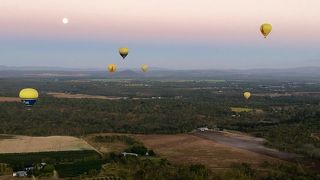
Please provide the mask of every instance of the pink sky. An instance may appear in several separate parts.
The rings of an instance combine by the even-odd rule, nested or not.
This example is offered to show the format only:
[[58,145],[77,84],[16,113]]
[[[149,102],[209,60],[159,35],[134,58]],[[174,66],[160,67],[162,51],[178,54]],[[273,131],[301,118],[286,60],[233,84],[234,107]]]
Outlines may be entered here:
[[[26,37],[88,39],[106,39],[115,38],[125,40],[154,40],[201,41],[205,42],[216,41],[223,41],[230,42],[234,41],[249,42],[260,40],[259,27],[261,23],[268,22],[273,23],[274,29],[270,38],[276,38],[279,42],[298,43],[318,43],[320,39],[320,0],[270,0],[266,1],[258,0],[26,0],[0,0],[0,37]],[[70,24],[64,25],[60,22],[63,17],[69,17]]]

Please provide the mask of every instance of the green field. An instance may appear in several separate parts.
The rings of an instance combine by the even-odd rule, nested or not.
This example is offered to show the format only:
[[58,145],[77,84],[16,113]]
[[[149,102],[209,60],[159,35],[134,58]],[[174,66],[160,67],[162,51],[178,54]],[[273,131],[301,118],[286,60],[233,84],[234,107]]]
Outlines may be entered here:
[[248,113],[255,112],[253,113],[260,114],[264,112],[262,109],[245,108],[241,107],[240,107],[232,107],[230,108],[232,112],[239,113],[243,113],[243,112]]
[[[8,164],[14,171],[18,171],[23,169],[24,167],[45,162],[45,163],[54,165],[59,174],[63,175],[64,177],[69,176],[77,176],[89,171],[92,169],[100,169],[102,162],[102,158],[97,152],[90,150],[86,150],[84,151],[72,151],[50,152],[24,153],[0,154],[0,162]],[[76,169],[77,171],[73,170]]]

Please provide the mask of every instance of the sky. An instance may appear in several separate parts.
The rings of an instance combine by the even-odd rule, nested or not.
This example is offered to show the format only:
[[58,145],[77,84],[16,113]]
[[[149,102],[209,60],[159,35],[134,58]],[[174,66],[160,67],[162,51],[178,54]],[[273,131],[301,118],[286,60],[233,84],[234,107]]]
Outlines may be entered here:
[[[270,0],[266,1],[254,0],[26,0],[0,0],[0,65],[11,66],[48,66],[74,68],[91,68],[104,69],[110,63],[116,64],[121,68],[138,68],[143,64],[147,64],[151,67],[156,67],[172,69],[240,69],[263,68],[286,68],[308,66],[320,66],[320,0]],[[266,40],[264,39],[259,30],[262,23],[269,23],[273,24],[273,30]],[[131,51],[124,62],[118,54],[118,47],[128,47]],[[69,24],[62,24],[62,18],[68,18]]]

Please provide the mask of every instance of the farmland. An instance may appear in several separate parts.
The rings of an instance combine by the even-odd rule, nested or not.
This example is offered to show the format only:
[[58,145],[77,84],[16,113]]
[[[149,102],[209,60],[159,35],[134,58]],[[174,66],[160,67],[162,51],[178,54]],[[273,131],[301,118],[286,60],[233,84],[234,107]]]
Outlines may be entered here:
[[7,164],[15,171],[21,170],[27,166],[35,165],[44,162],[54,166],[61,177],[66,177],[77,176],[86,172],[92,169],[101,169],[102,160],[99,154],[95,151],[93,147],[86,143],[87,142],[76,137],[66,136],[35,137],[26,136],[0,135],[0,162]]
[[191,135],[185,134],[181,134],[177,135],[132,135],[142,142],[148,147],[154,149],[156,153],[158,153],[164,157],[168,158],[169,161],[180,164],[203,164],[207,166],[212,170],[219,169],[226,169],[231,167],[234,163],[241,162],[245,162],[251,164],[256,167],[263,162],[266,161],[274,162],[279,161],[278,159],[248,151],[237,148],[235,148],[218,143]]
[[138,144],[140,143],[133,138],[131,138],[125,134],[105,133],[101,133],[99,134],[95,134],[87,135],[84,139],[91,145],[100,152],[104,154],[107,154],[113,152],[121,153],[122,152],[131,145]]
[[73,137],[69,136],[59,136],[41,137],[19,136],[10,136],[8,140],[4,138],[0,139],[0,154],[7,153],[21,153],[38,152],[42,152],[65,151],[74,151],[89,150],[93,150],[93,147],[92,147],[85,142],[85,141],[78,138]]
[[[135,178],[150,179],[157,176],[169,178],[176,177],[183,179],[189,178],[194,179],[195,177],[207,179],[229,179],[235,176],[247,177],[247,179],[254,178],[258,179],[272,177],[276,174],[280,177],[287,177],[287,172],[293,170],[293,176],[308,177],[307,173],[300,170],[294,164],[272,157],[235,147],[231,145],[227,145],[203,138],[198,137],[193,134],[159,135],[144,135],[103,133],[101,134],[90,135],[91,142],[97,136],[100,143],[95,145],[98,149],[107,145],[100,142],[108,143],[109,148],[115,145],[117,148],[120,141],[124,145],[139,143],[143,143],[146,147],[151,148],[155,151],[156,156],[148,157],[127,157],[117,156],[112,152],[109,156],[106,162],[97,177],[120,177],[125,179],[135,177]],[[225,133],[229,137],[235,137],[253,142],[255,138],[243,134]],[[121,150],[116,152],[122,152]]]

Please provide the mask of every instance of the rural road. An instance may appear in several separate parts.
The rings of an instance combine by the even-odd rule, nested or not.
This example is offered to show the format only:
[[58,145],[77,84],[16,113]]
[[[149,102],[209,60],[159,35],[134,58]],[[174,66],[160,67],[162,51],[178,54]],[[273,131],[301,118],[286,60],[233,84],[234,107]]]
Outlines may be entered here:
[[219,143],[237,148],[244,149],[253,152],[273,157],[285,160],[295,159],[296,155],[283,152],[263,146],[263,144],[264,140],[261,138],[257,138],[249,136],[229,133],[221,132],[213,132],[208,131],[204,132],[196,132],[192,135],[202,138],[214,141],[218,143]]

